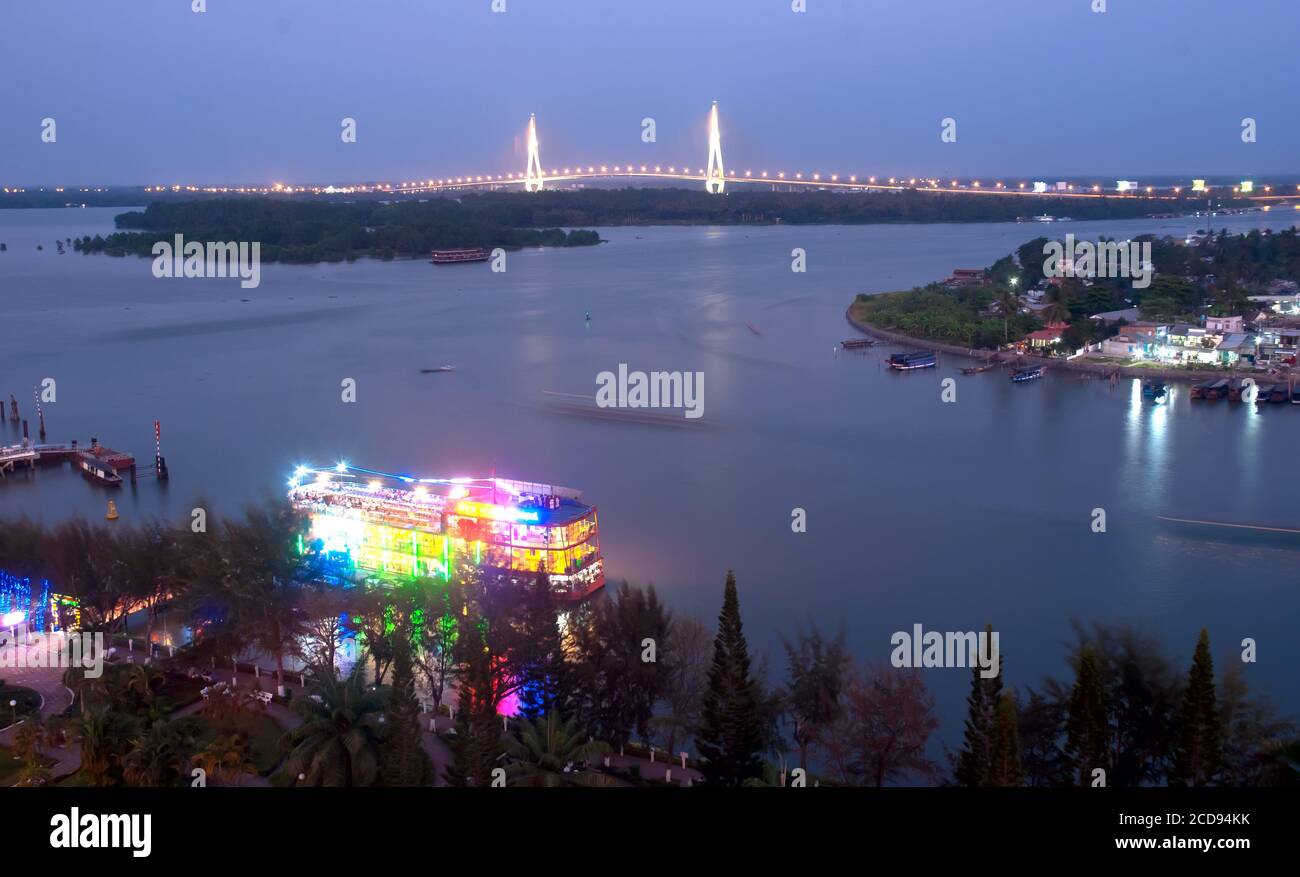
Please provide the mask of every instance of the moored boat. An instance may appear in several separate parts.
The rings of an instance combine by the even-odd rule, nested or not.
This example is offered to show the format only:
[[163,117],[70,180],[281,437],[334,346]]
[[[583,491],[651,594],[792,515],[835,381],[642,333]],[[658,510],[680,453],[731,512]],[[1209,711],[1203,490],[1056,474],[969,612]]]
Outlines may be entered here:
[[871,347],[876,343],[874,339],[866,338],[857,338],[853,339],[848,339],[841,342],[841,348],[846,349],[857,349]]
[[1163,381],[1144,381],[1142,387],[1142,394],[1145,398],[1160,399],[1166,395],[1167,388]]
[[489,260],[491,254],[486,248],[465,248],[434,250],[431,255],[431,263],[436,264],[449,264],[465,262],[476,262]]
[[990,359],[980,365],[972,367],[962,367],[960,372],[964,375],[972,375],[982,373],[994,369],[1000,364],[996,359]]
[[1268,400],[1272,403],[1286,403],[1292,401],[1292,392],[1290,387],[1286,384],[1275,384],[1272,388]]
[[124,482],[122,478],[108,462],[88,452],[79,452],[75,459],[75,464],[84,476],[106,486],[119,486]]
[[938,364],[936,355],[932,350],[914,353],[904,353],[892,354],[888,361],[890,368],[901,371],[934,367]]
[[1229,379],[1220,379],[1209,383],[1204,388],[1204,399],[1215,400],[1225,397],[1228,393]]
[[1271,400],[1271,396],[1274,386],[1273,384],[1261,384],[1256,387],[1256,395],[1255,400],[1257,404],[1267,403]]
[[1041,378],[1046,370],[1043,366],[1033,368],[1021,369],[1016,370],[1011,376],[1011,381],[1017,383],[1027,383]]

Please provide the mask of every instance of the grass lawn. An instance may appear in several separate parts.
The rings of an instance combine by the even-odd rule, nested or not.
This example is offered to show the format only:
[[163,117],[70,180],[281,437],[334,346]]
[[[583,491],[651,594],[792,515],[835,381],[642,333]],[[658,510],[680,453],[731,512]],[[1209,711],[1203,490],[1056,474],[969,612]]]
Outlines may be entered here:
[[[40,695],[34,690],[29,688],[0,683],[0,727],[7,726],[14,721],[15,714],[20,719],[29,713],[39,710],[41,699]],[[16,706],[12,708],[8,705],[10,700],[17,701]]]
[[278,764],[282,756],[278,743],[285,731],[276,720],[268,715],[258,712],[244,712],[234,716],[215,720],[202,716],[196,716],[199,728],[197,743],[198,750],[214,738],[242,732],[251,747],[253,760],[259,772],[264,775]]

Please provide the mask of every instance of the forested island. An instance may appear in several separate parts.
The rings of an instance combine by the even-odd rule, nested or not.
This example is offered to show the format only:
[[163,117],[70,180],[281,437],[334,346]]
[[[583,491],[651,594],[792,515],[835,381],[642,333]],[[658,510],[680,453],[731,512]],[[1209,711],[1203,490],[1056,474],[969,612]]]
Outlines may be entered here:
[[191,240],[260,242],[263,261],[299,263],[350,261],[359,258],[427,257],[433,249],[467,247],[518,249],[523,247],[595,245],[601,241],[596,231],[534,227],[524,215],[443,198],[420,201],[350,203],[304,202],[260,198],[254,199],[217,199],[152,203],[144,210],[119,214],[115,219],[119,232],[74,240],[74,249],[84,253],[103,252],[113,255],[151,256],[155,241],[171,241],[177,233]]

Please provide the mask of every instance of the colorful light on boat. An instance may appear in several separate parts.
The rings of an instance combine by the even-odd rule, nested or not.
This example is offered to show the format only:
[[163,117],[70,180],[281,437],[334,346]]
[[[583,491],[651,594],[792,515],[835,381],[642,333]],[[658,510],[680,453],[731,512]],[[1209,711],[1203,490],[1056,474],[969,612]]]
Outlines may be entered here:
[[448,582],[457,571],[476,567],[514,581],[530,581],[538,572],[546,572],[557,592],[569,597],[582,597],[601,587],[604,581],[595,508],[579,501],[577,490],[499,478],[418,478],[349,466],[342,474],[335,468],[305,471],[303,475],[317,475],[292,481],[288,496],[294,506],[309,517],[306,544],[340,567],[340,576],[358,579],[368,576],[394,583],[421,577],[438,577]]

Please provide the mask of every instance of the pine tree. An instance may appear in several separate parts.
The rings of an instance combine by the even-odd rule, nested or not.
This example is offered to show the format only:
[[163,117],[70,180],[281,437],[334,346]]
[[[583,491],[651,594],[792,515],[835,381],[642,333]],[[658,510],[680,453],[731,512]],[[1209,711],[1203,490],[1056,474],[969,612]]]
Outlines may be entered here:
[[428,757],[423,748],[419,705],[416,697],[411,648],[408,636],[398,635],[394,650],[393,683],[385,718],[387,735],[380,757],[380,771],[383,784],[389,786],[416,786],[424,784],[429,763]]
[[1020,759],[1018,727],[1019,718],[1013,693],[1005,692],[999,698],[995,711],[990,736],[989,764],[985,784],[998,787],[1018,787],[1024,785],[1024,776]]
[[497,717],[492,661],[480,624],[476,619],[462,618],[457,644],[459,663],[457,689],[456,734],[451,744],[453,761],[445,771],[447,782],[454,786],[489,786],[492,781],[492,771],[497,768],[503,751],[501,720]]
[[761,778],[763,765],[760,756],[762,741],[758,707],[758,690],[750,671],[750,661],[742,624],[734,573],[728,571],[714,648],[714,655],[702,708],[703,720],[696,744],[703,760],[701,771],[709,785],[741,786],[747,778]]
[[[963,747],[958,757],[955,778],[959,785],[971,787],[983,785],[988,775],[992,732],[996,711],[1002,692],[1002,658],[999,654],[998,673],[991,678],[985,678],[977,662],[972,669],[972,681],[971,692],[968,698],[968,715],[966,719]],[[992,624],[986,627],[986,636],[992,637]]]
[[1208,631],[1202,628],[1196,646],[1187,686],[1177,720],[1174,762],[1169,778],[1170,786],[1201,786],[1213,784],[1219,779],[1222,765],[1222,731],[1218,709]]
[[523,661],[522,682],[520,689],[520,712],[525,718],[539,719],[553,712],[568,714],[566,699],[567,670],[559,624],[558,613],[547,573],[540,573],[527,597],[523,612],[524,642],[520,646],[530,654]]
[[1067,704],[1066,739],[1062,761],[1071,785],[1092,785],[1092,770],[1099,768],[1106,769],[1109,739],[1109,728],[1104,693],[1099,674],[1095,654],[1091,647],[1085,647],[1080,655],[1075,684]]

